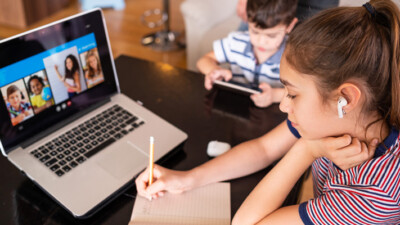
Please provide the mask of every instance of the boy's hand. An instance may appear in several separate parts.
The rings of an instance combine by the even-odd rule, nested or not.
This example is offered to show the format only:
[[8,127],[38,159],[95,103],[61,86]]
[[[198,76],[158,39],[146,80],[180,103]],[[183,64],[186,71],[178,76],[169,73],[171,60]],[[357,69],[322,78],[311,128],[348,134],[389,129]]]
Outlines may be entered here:
[[232,77],[232,73],[231,71],[227,69],[219,68],[220,69],[215,69],[210,72],[205,76],[205,80],[204,84],[206,89],[209,90],[211,90],[213,85],[213,82],[216,80],[220,80],[229,81]]
[[270,105],[274,102],[273,93],[273,88],[267,83],[261,83],[259,86],[259,87],[262,91],[262,93],[258,94],[254,94],[250,96],[250,97],[256,106],[261,108],[266,107]]
[[361,142],[357,138],[353,138],[349,135],[345,135],[338,137],[329,137],[316,140],[304,140],[309,151],[310,151],[314,158],[325,157],[334,162],[337,166],[343,170],[349,169],[362,163],[372,158],[374,154],[376,148],[378,144],[378,140],[374,139],[368,144]]

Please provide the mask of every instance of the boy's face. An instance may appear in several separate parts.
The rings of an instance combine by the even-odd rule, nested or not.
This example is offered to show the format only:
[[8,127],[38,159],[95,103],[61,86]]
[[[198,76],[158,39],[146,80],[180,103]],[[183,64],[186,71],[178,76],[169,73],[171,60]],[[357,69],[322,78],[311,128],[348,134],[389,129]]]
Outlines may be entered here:
[[42,91],[43,87],[43,86],[37,79],[33,79],[32,81],[31,79],[30,85],[32,92],[36,95],[40,95]]
[[20,91],[16,91],[14,92],[8,96],[8,101],[11,105],[13,108],[18,109],[19,109],[19,107],[21,100],[21,95]]
[[288,32],[288,26],[286,25],[280,24],[274,27],[270,28],[264,29],[258,27],[257,28],[255,23],[251,22],[249,22],[249,31],[250,41],[253,46],[254,51],[261,53],[266,53],[278,50],[285,36]]

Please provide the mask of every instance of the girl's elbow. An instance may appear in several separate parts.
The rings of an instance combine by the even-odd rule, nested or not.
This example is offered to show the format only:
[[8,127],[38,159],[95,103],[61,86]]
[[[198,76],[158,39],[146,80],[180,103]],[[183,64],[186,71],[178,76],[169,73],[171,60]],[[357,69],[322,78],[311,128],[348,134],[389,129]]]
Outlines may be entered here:
[[250,221],[249,222],[247,217],[243,217],[235,215],[232,220],[232,223],[230,224],[235,225],[253,225],[257,223],[254,223]]

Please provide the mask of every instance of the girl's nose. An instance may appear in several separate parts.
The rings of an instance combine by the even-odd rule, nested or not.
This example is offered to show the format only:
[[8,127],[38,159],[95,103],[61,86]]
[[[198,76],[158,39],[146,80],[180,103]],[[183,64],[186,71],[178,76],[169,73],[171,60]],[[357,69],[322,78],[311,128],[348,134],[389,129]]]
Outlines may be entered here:
[[282,112],[287,113],[289,112],[290,107],[289,103],[288,98],[284,97],[283,98],[280,103],[279,106],[279,108]]

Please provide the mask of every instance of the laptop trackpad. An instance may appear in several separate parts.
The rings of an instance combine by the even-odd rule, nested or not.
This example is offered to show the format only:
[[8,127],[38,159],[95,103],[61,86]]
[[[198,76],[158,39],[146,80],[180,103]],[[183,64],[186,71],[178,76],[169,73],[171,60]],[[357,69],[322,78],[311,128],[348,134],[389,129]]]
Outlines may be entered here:
[[134,176],[146,167],[148,161],[148,157],[146,156],[135,147],[124,142],[117,142],[112,146],[112,150],[108,150],[106,154],[102,154],[97,160],[98,165],[112,175],[117,178],[121,178],[125,175],[130,174]]

